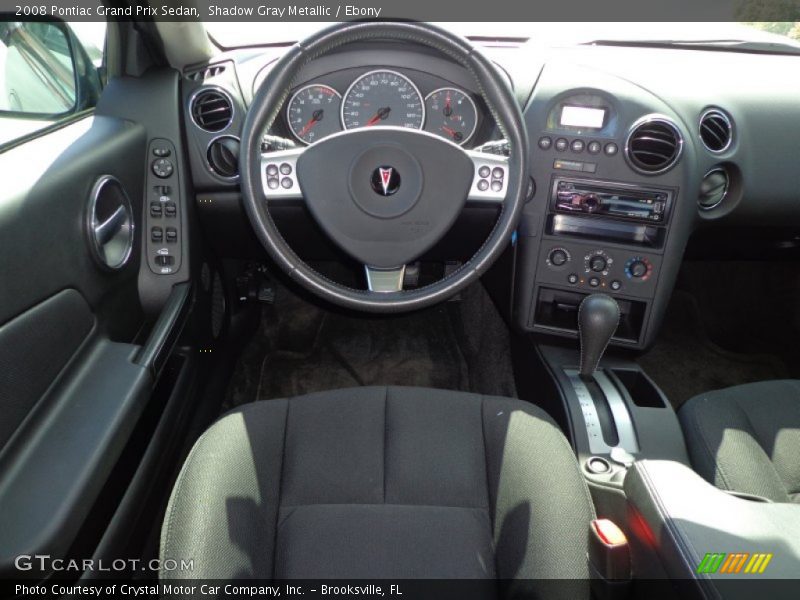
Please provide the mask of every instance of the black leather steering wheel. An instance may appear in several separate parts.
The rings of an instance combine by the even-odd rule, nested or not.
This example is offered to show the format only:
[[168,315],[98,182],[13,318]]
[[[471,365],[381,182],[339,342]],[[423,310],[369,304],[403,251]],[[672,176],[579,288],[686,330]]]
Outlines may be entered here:
[[[516,227],[527,194],[528,142],[520,107],[502,75],[469,42],[433,25],[408,22],[352,22],[329,27],[292,47],[271,69],[252,102],[243,129],[240,168],[244,205],[255,232],[273,260],[297,282],[320,297],[347,308],[372,312],[398,312],[421,308],[447,299],[481,276],[502,253]],[[394,127],[374,127],[342,131],[308,146],[275,152],[262,152],[262,137],[275,120],[290,93],[299,70],[309,62],[346,44],[370,40],[386,40],[420,44],[437,50],[470,70],[488,107],[511,148],[508,157],[470,151],[428,132]],[[268,210],[268,203],[289,198],[302,198],[325,233],[348,254],[365,265],[369,290],[352,289],[329,280],[302,261],[281,236]],[[404,267],[434,245],[452,225],[468,199],[500,205],[500,213],[491,234],[473,257],[458,269],[433,284],[411,290],[402,290]]]

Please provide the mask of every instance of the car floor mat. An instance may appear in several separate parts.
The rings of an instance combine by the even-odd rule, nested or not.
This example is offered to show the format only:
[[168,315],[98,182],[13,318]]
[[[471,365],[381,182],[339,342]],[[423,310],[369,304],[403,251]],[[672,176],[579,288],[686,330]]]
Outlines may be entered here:
[[676,410],[690,398],[707,391],[758,381],[786,378],[790,375],[785,362],[777,355],[766,353],[743,353],[726,350],[713,342],[706,333],[696,299],[686,291],[676,290],[671,298],[659,336],[653,348],[636,360],[662,390]]

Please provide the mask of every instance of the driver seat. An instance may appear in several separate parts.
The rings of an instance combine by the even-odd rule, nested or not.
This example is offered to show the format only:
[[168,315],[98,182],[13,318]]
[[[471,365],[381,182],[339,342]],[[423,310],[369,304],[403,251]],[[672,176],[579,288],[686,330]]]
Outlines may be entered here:
[[588,526],[595,516],[588,490],[569,443],[551,418],[536,406],[519,400],[434,389],[399,387],[362,387],[252,403],[228,412],[199,438],[180,472],[168,506],[161,537],[161,560],[193,558],[194,571],[162,571],[162,578],[244,579],[323,579],[472,578],[584,580],[576,587],[552,586],[556,597],[561,589],[569,598],[589,596],[587,557]]

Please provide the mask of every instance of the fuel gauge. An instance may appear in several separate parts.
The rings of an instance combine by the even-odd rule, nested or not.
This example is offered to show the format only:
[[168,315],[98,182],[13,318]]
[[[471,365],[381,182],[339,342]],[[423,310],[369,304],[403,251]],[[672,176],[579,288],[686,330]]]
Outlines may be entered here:
[[446,87],[435,90],[428,95],[425,100],[427,118],[424,129],[460,145],[465,143],[471,138],[475,131],[478,117],[475,103],[470,96],[463,91],[456,88]]

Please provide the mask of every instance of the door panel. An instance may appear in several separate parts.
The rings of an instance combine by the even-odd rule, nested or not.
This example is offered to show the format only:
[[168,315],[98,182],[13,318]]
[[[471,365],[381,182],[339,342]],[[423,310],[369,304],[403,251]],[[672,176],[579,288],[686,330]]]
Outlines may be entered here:
[[[137,285],[141,261],[144,185],[147,155],[147,128],[115,116],[94,115],[0,153],[0,172],[6,176],[0,189],[0,396],[0,527],[0,573],[14,575],[13,558],[20,554],[62,555],[68,550],[117,461],[153,389],[153,369],[136,361],[145,324]],[[128,262],[115,271],[104,266],[90,244],[95,233],[102,243],[113,243],[124,227],[134,238]],[[127,197],[126,220],[115,210],[126,202],[98,208],[94,223],[90,217],[92,192],[98,179],[111,177],[125,191],[115,199]]]

